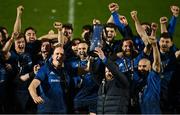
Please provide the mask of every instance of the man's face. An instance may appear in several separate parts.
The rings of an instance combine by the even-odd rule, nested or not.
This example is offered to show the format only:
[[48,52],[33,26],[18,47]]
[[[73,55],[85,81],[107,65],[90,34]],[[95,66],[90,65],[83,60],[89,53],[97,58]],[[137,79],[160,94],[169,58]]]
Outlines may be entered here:
[[85,43],[80,43],[78,46],[78,55],[81,59],[82,58],[87,56],[88,45]]
[[57,48],[55,48],[55,49],[52,56],[53,61],[53,65],[56,67],[61,67],[63,62],[64,51],[63,48],[59,47]]
[[172,42],[170,38],[169,39],[161,37],[159,42],[160,50],[162,53],[169,52],[171,45],[172,47]]
[[45,60],[47,58],[50,52],[50,49],[51,47],[49,42],[43,42],[41,46],[41,50],[42,56]]
[[5,32],[6,40],[9,36],[8,31],[5,29],[3,29],[4,34]]
[[149,72],[151,68],[150,61],[146,59],[143,59],[139,61],[138,67],[138,71],[139,71],[141,75],[145,75]]
[[64,35],[69,39],[67,40],[71,40],[72,34],[72,30],[71,29],[63,28],[62,31]]
[[114,28],[106,27],[106,41],[110,42],[115,38],[116,34],[116,32]]
[[3,37],[1,31],[0,34],[0,49],[2,49],[5,44],[5,39]]
[[3,39],[1,31],[0,34],[0,44],[3,45]]
[[126,56],[130,56],[131,54],[132,49],[133,51],[132,47],[133,49],[132,42],[129,40],[125,41],[124,40],[122,48],[123,52]]
[[34,31],[31,29],[30,29],[26,31],[25,35],[27,43],[31,43],[35,41],[36,39],[36,35],[35,31]]
[[15,41],[15,49],[17,53],[24,53],[25,51],[25,38],[21,38],[16,40]]
[[113,78],[113,74],[111,73],[107,67],[105,69],[105,74],[106,80],[111,80]]
[[71,48],[72,48],[73,51],[75,55],[78,55],[78,46],[80,42],[79,40],[75,40],[74,43]]

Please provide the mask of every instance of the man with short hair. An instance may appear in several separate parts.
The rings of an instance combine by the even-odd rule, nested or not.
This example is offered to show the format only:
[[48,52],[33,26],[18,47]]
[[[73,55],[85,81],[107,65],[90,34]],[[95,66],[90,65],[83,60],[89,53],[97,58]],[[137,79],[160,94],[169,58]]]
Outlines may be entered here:
[[[66,93],[67,93],[70,81],[70,79],[63,65],[64,50],[62,46],[61,45],[57,45],[56,47],[55,45],[54,51],[52,55],[52,60],[51,60],[43,66],[40,69],[37,73],[36,76],[31,83],[28,88],[31,96],[36,104],[38,104],[38,113],[55,114],[61,113],[62,114],[67,113],[67,109],[68,109],[66,101]],[[40,92],[38,94],[37,89],[39,87]]]
[[103,50],[106,56],[109,56],[115,53],[118,49],[120,44],[120,40],[117,40],[115,39],[116,35],[116,28],[117,28],[115,24],[111,23],[107,23],[107,25],[106,23],[104,27],[105,33],[105,35],[103,39],[104,39],[104,42],[102,50]]
[[134,99],[133,97],[133,101],[137,101],[137,103],[139,103],[140,110],[142,114],[159,114],[161,113],[160,106],[159,101],[160,103],[160,87],[161,83],[160,74],[161,67],[160,65],[161,61],[159,51],[157,45],[157,41],[155,37],[149,37],[150,44],[152,45],[153,52],[153,56],[154,62],[153,60],[152,67],[150,60],[146,58],[142,58],[139,62],[138,65],[138,69],[134,71],[134,77],[132,85],[134,90],[133,90],[135,97]]
[[170,88],[169,84],[170,82],[175,69],[175,62],[176,60],[175,53],[169,49],[171,48],[173,43],[171,38],[170,37],[168,33],[164,32],[163,34],[162,32],[159,42],[159,49],[161,57],[161,70],[162,68],[161,75],[161,79],[162,77],[161,84],[161,108],[163,113],[171,113],[173,112],[173,108],[172,108],[170,100],[171,100],[171,97],[169,97],[169,86]]
[[74,104],[75,113],[80,113],[78,114],[86,113],[95,114],[96,112],[96,107],[97,95],[98,87],[96,83],[95,83],[91,74],[89,70],[90,62],[88,52],[88,47],[89,47],[87,43],[82,41],[78,45],[78,50],[77,55],[78,53],[78,58],[73,58],[70,62],[70,68],[71,74],[74,80],[75,87],[75,91]]
[[[12,37],[7,41],[2,51],[3,51],[4,56],[3,54],[5,60],[6,60],[10,63],[12,67],[12,71],[14,76],[11,76],[13,80],[13,85],[15,96],[16,112],[21,113],[27,113],[27,111],[29,108],[27,106],[30,101],[27,100],[31,99],[27,89],[29,84],[31,81],[32,80],[29,74],[32,70],[32,68],[33,66],[31,57],[29,53],[25,52],[26,42],[25,44],[25,39],[23,34],[13,33]],[[14,40],[14,49],[16,50],[12,51],[10,49],[12,45],[12,44]]]

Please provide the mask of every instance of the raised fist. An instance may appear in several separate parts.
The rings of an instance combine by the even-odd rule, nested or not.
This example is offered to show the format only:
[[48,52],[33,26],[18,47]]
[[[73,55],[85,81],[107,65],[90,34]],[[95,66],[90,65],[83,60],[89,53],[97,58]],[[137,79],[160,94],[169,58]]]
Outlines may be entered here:
[[109,9],[112,13],[118,10],[119,8],[118,4],[116,3],[111,3],[108,5]]
[[157,42],[157,40],[155,36],[149,36],[149,40],[148,41],[151,45],[155,45]]
[[175,17],[178,17],[179,13],[179,7],[178,6],[174,6],[174,5],[170,7],[171,11]]
[[12,38],[15,39],[19,36],[19,33],[17,32],[13,32],[12,34]]
[[167,23],[168,22],[168,18],[166,17],[161,17],[160,19],[160,23],[163,24]]
[[25,8],[21,5],[17,7],[17,13],[22,13],[24,9]]
[[54,24],[54,28],[59,29],[57,30],[62,30],[62,26],[63,26],[61,22],[54,22],[53,26]]
[[93,19],[93,25],[100,24],[101,24],[100,20],[96,19]]
[[137,18],[137,11],[131,11],[131,13],[130,13],[133,20],[136,20]]
[[152,21],[151,28],[152,30],[156,31],[158,28],[158,24],[153,22]]

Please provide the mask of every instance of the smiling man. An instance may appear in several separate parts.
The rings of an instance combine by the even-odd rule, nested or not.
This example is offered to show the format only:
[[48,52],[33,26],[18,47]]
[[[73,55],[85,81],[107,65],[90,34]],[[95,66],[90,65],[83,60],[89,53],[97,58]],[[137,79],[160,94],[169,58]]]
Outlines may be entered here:
[[[31,80],[29,74],[32,70],[33,64],[32,66],[32,61],[31,57],[29,53],[25,52],[25,49],[26,45],[24,36],[21,32],[19,35],[16,31],[16,33],[13,33],[11,39],[9,39],[3,48],[3,52],[5,60],[7,60],[11,65],[13,70],[12,71],[13,73],[11,77],[13,78],[13,86],[15,93],[14,99],[15,101],[16,111],[19,113],[26,113],[28,108],[26,108],[26,107],[28,103],[29,98],[30,100],[30,96],[28,92],[28,87],[29,83],[32,79]],[[11,47],[13,43],[14,40],[14,49],[16,50],[10,50]]]
[[[64,114],[62,113],[67,113],[67,105],[66,100],[67,94],[66,96],[68,85],[69,87],[69,77],[66,71],[63,66],[64,49],[63,49],[61,45],[57,44],[59,45],[56,45],[54,51],[52,55],[52,60],[51,60],[43,66],[40,69],[37,73],[35,77],[31,83],[28,89],[29,89],[30,94],[32,97],[35,103],[38,104],[38,113],[55,114],[59,113]],[[37,92],[37,88],[40,87],[40,91],[39,95]]]

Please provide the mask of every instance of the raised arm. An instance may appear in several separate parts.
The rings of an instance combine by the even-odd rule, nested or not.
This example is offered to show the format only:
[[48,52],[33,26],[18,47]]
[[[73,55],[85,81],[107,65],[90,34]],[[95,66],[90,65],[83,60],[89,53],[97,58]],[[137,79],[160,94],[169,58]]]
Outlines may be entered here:
[[131,14],[132,19],[134,20],[137,33],[139,34],[145,45],[145,46],[148,45],[148,36],[144,29],[143,29],[137,16],[137,11],[132,11]]
[[55,34],[53,30],[51,30],[47,33],[49,34],[43,35],[42,36],[38,38],[38,40],[42,40],[44,38],[51,39],[58,38],[58,34]]
[[22,13],[24,9],[24,7],[23,6],[19,6],[17,7],[17,11],[16,20],[14,26],[14,32],[19,32],[20,34],[21,30],[21,19]]
[[158,28],[158,24],[154,22],[152,22],[151,25],[152,33],[151,31],[151,36],[156,36],[156,33]]
[[116,24],[114,25],[117,25],[119,29],[124,29],[125,26],[128,25],[127,21],[123,23],[120,21],[118,12],[116,12],[120,9],[119,8],[118,4],[114,3],[110,3],[108,7],[109,7],[109,11],[110,11],[112,15],[111,14],[112,18],[110,17],[109,21],[112,21],[113,18],[113,22]]
[[168,18],[166,17],[161,17],[160,20],[161,32],[161,33],[168,32],[167,30],[167,26]]
[[110,71],[113,75],[114,77],[118,77],[118,80],[119,78],[121,82],[124,86],[129,87],[129,83],[127,78],[124,74],[119,71],[118,67],[116,67],[115,63],[113,63],[109,58],[108,60],[104,54],[104,52],[100,49],[102,48],[96,47],[95,50],[95,52],[103,62],[105,65]]
[[111,12],[111,16],[108,21],[108,23],[111,22],[109,23],[114,23],[117,27],[119,31],[122,35],[124,37],[133,37],[132,29],[131,29],[125,16],[119,15],[118,12],[119,7],[118,4],[114,3],[110,3],[108,7],[109,7],[109,11]]
[[170,7],[171,11],[173,15],[170,20],[168,26],[168,32],[172,37],[175,31],[175,27],[177,22],[177,18],[179,14],[179,7],[174,5]]
[[150,35],[149,40],[152,46],[153,50],[153,58],[154,60],[152,65],[152,69],[157,72],[159,73],[161,70],[160,62],[161,64],[160,54],[158,49],[156,37],[155,36],[151,36]]
[[58,31],[58,43],[64,44],[64,42],[62,30],[62,23],[60,22],[54,22],[54,29],[55,27]]
[[18,32],[14,32],[11,37],[6,43],[2,50],[3,54],[5,60],[8,60],[11,55],[10,52],[11,47],[14,41],[14,38],[15,40],[18,36],[19,35]]
[[114,23],[113,18],[113,16],[111,15],[108,20],[107,23]]

